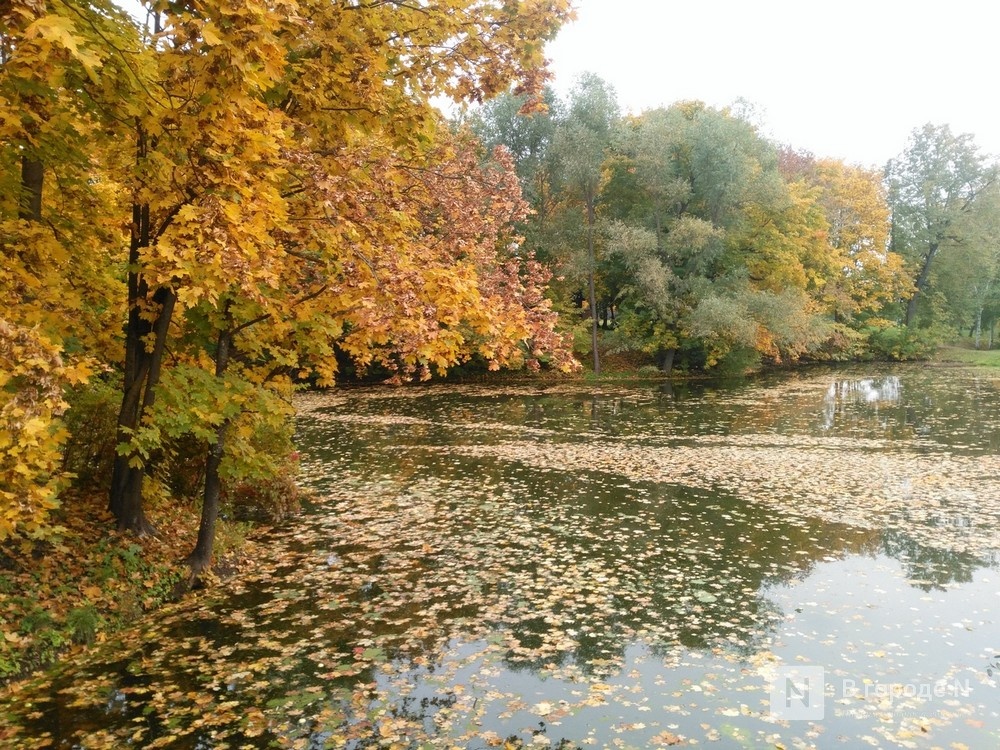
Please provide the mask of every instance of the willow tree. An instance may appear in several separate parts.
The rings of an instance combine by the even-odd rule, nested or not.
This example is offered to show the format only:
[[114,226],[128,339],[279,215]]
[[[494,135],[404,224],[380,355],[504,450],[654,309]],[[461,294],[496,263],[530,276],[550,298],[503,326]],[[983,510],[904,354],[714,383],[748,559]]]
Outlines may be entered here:
[[619,114],[615,91],[611,86],[593,74],[585,74],[576,83],[570,94],[565,118],[560,122],[553,139],[553,151],[560,194],[565,205],[578,208],[584,229],[586,252],[586,273],[591,329],[591,342],[594,373],[600,375],[600,357],[598,343],[598,317],[596,287],[597,262],[596,251],[597,229],[597,208],[601,190],[604,164]]
[[616,206],[619,223],[609,236],[609,247],[624,260],[628,281],[624,286],[620,336],[626,344],[655,355],[661,368],[669,372],[679,348],[709,368],[722,361],[795,358],[815,346],[823,335],[815,303],[816,292],[831,271],[823,217],[810,188],[786,184],[779,171],[776,150],[748,123],[727,110],[716,110],[698,102],[682,102],[664,110],[649,111],[629,122],[621,139],[621,156],[610,184],[628,200],[607,199]]

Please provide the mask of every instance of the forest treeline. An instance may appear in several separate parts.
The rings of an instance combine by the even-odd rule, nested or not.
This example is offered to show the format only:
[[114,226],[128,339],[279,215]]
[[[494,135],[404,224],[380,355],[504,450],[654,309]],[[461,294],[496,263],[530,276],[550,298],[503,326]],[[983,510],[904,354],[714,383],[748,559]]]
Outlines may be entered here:
[[1000,193],[995,162],[980,152],[971,135],[954,134],[947,125],[927,125],[914,130],[899,157],[879,167],[865,168],[768,141],[754,123],[753,111],[741,103],[721,110],[695,101],[623,116],[612,87],[596,76],[584,75],[563,101],[548,91],[545,110],[523,115],[523,98],[508,93],[472,114],[471,124],[485,144],[509,148],[533,212],[522,229],[526,246],[557,271],[553,300],[576,321],[576,347],[599,370],[599,351],[643,353],[655,366],[745,372],[766,363],[882,357],[900,359],[926,355],[944,336],[963,330],[981,345],[992,336],[1000,306]]
[[[969,137],[927,125],[883,172],[776,146],[740,111],[690,102],[623,117],[611,87],[593,76],[583,77],[565,102],[544,89],[544,45],[570,15],[569,0],[446,0],[432,4],[315,0],[152,0],[140,22],[109,0],[13,0],[0,11],[0,537],[10,555],[59,536],[52,513],[71,481],[104,489],[118,530],[150,535],[149,501],[199,496],[200,534],[186,561],[195,574],[209,567],[222,499],[279,496],[293,487],[292,394],[298,384],[331,385],[344,371],[407,381],[443,374],[456,365],[576,369],[584,358],[600,371],[600,351],[640,352],[661,368],[748,370],[766,361],[919,355],[945,329],[992,331],[997,311],[997,194],[993,167]],[[435,105],[442,97],[472,106],[463,117],[447,121]]]

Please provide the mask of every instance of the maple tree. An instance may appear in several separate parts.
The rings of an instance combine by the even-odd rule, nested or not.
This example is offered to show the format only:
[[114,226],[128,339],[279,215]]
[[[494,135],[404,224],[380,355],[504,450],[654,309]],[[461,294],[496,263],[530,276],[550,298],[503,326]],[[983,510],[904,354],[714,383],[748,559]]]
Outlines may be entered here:
[[[419,11],[403,4],[276,3],[270,6],[221,2],[194,6],[155,4],[154,79],[167,96],[151,99],[137,116],[137,177],[130,259],[128,332],[124,395],[119,423],[124,448],[115,466],[110,503],[121,528],[150,532],[142,510],[142,485],[163,456],[161,437],[193,436],[206,445],[203,533],[191,558],[193,569],[207,566],[228,437],[244,412],[283,414],[265,405],[288,390],[291,375],[314,370],[320,384],[333,383],[339,350],[364,367],[376,361],[407,377],[446,369],[474,351],[496,366],[534,360],[547,347],[557,346],[540,270],[530,261],[496,257],[506,224],[520,211],[501,185],[488,195],[470,190],[474,160],[447,153],[449,138],[429,100],[435,94],[480,100],[519,78],[535,87],[542,40],[553,33],[569,8],[557,1],[521,6],[458,3]],[[164,370],[168,342],[180,364]],[[165,396],[176,383],[184,383],[184,399]],[[157,409],[160,391],[174,410]],[[522,358],[520,340],[532,351]]]
[[0,445],[0,458],[5,466],[0,540],[21,531],[36,537],[45,532],[44,512],[56,506],[55,489],[65,484],[58,455],[65,433],[59,417],[65,406],[61,389],[86,379],[97,364],[111,359],[120,312],[117,273],[124,259],[119,252],[121,188],[105,171],[106,159],[113,163],[117,110],[101,98],[101,91],[125,88],[131,75],[116,48],[126,49],[137,38],[124,13],[109,2],[49,4],[27,0],[5,4],[0,14],[0,167],[0,301],[3,345],[2,400],[5,425]]
[[[532,97],[542,82],[542,45],[571,13],[564,0],[523,3],[454,1],[423,9],[402,3],[276,2],[149,2],[145,29],[109,2],[71,3],[22,1],[3,11],[2,138],[14,147],[3,155],[5,267],[0,292],[19,318],[4,328],[5,358],[37,350],[32,366],[12,372],[4,388],[11,405],[30,392],[24,380],[36,377],[41,412],[10,411],[12,432],[44,421],[50,435],[38,464],[49,466],[59,447],[57,384],[80,381],[87,362],[114,363],[118,322],[125,318],[122,400],[118,418],[119,452],[112,472],[109,506],[122,530],[153,532],[143,510],[143,483],[170,464],[173,440],[200,441],[206,456],[205,518],[192,567],[207,565],[221,477],[267,473],[250,437],[261,422],[287,422],[291,379],[311,371],[321,385],[334,382],[340,353],[362,367],[384,366],[401,378],[423,377],[474,356],[499,366],[537,365],[541,357],[571,368],[544,293],[548,273],[520,245],[510,228],[525,212],[507,156],[485,157],[469,139],[452,136],[432,102],[435,95],[480,102],[516,82]],[[63,362],[60,347],[79,352]],[[76,252],[66,275],[69,247]]]

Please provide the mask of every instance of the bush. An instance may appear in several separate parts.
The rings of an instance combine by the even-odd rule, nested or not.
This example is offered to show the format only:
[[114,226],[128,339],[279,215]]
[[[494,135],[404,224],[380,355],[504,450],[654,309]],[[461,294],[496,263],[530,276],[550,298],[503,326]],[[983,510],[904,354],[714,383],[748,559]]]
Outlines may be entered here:
[[637,371],[638,375],[645,377],[652,377],[663,376],[664,374],[662,369],[655,365],[647,364],[639,367]]
[[844,362],[872,357],[868,351],[869,343],[867,335],[843,323],[835,323],[831,326],[828,338],[816,349],[803,358],[813,361]]
[[905,360],[927,359],[935,352],[940,341],[939,332],[932,328],[913,328],[896,324],[890,324],[886,326],[868,327],[862,331],[868,336],[868,350],[873,358],[880,359]]
[[230,428],[230,439],[227,443],[227,456],[220,471],[223,483],[222,489],[223,513],[229,520],[275,523],[298,511],[301,493],[296,484],[299,469],[297,452],[292,439],[294,425],[290,415],[279,411],[280,405],[276,404],[270,411],[248,412],[241,415]]
[[735,346],[722,356],[718,363],[712,370],[713,374],[723,378],[732,377],[741,377],[760,370],[762,365],[761,354],[754,349],[742,346]]
[[302,494],[292,477],[288,475],[280,475],[267,480],[259,480],[252,482],[240,482],[223,488],[223,506],[225,515],[235,521],[248,521],[260,523],[276,523],[298,512],[301,504]]

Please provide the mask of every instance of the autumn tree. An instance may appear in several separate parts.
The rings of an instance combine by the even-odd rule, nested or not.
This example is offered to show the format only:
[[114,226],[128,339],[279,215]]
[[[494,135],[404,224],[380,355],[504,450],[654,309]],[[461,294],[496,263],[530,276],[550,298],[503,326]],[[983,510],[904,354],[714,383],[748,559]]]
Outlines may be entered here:
[[906,277],[903,257],[889,249],[889,209],[881,176],[872,170],[846,165],[842,162],[830,159],[818,161],[814,183],[821,189],[819,200],[827,219],[829,244],[843,265],[842,273],[832,279],[824,293],[837,319],[849,321],[860,315],[875,314],[908,295],[911,281]]
[[247,435],[258,415],[280,414],[293,375],[312,371],[320,383],[333,382],[339,350],[363,367],[376,362],[408,378],[443,369],[476,353],[496,366],[532,360],[559,345],[542,295],[543,273],[529,258],[510,254],[517,239],[504,233],[521,209],[508,163],[477,172],[470,146],[451,142],[430,100],[435,94],[477,100],[500,92],[514,79],[536,88],[541,45],[569,10],[555,0],[523,8],[501,3],[455,3],[430,10],[394,4],[277,3],[267,7],[225,2],[193,5],[154,4],[155,91],[168,92],[143,103],[136,116],[136,159],[124,394],[119,422],[123,446],[112,483],[111,504],[122,528],[149,532],[142,508],[142,483],[162,458],[165,438],[188,436],[204,444],[206,465],[201,534],[189,561],[196,571],[208,565],[221,481],[252,463]]
[[3,465],[3,498],[0,502],[0,540],[18,531],[37,537],[45,533],[44,511],[55,507],[57,490],[66,483],[57,457],[66,432],[58,417],[66,406],[62,390],[86,379],[93,367],[112,358],[120,313],[118,272],[123,262],[120,224],[121,188],[114,175],[121,133],[122,104],[136,84],[138,70],[130,56],[139,39],[128,17],[111,2],[11,2],[0,11],[0,157],[0,296],[2,343],[0,461]]

